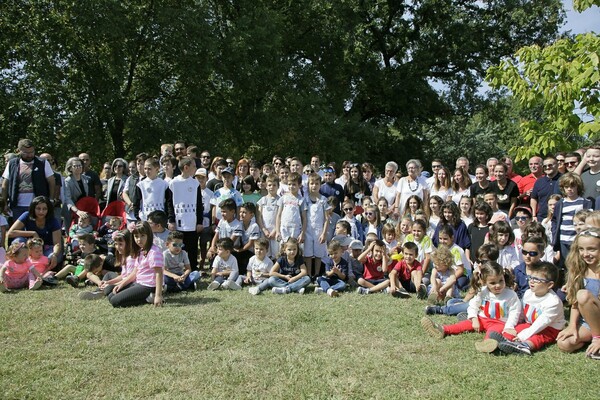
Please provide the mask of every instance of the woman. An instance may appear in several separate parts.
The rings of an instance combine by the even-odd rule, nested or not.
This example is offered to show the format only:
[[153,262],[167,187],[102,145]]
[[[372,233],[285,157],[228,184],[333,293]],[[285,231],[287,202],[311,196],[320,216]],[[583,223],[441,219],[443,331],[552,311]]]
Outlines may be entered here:
[[460,200],[463,196],[470,197],[470,187],[472,183],[470,177],[463,168],[459,167],[454,170],[453,175],[452,188],[453,192],[452,196],[450,200],[454,201],[459,206]]
[[476,166],[475,173],[476,182],[471,185],[470,190],[471,196],[474,200],[475,203],[479,201],[483,201],[484,195],[490,191],[490,182],[488,178],[487,168],[481,164]]
[[362,169],[363,177],[368,184],[371,191],[373,191],[376,180],[374,176],[374,168],[373,164],[366,162],[365,161],[362,165]]
[[429,191],[427,186],[426,179],[420,176],[422,165],[420,161],[415,159],[410,159],[406,164],[407,172],[407,176],[400,179],[398,183],[397,193],[395,203],[395,207],[401,216],[405,212],[404,208],[406,201],[411,195],[417,195],[424,203],[428,202]]
[[249,175],[249,162],[246,158],[241,158],[238,162],[236,166],[235,172],[235,176],[233,184],[236,189],[241,192],[242,187],[241,186],[243,181],[245,177]]
[[349,172],[350,168],[349,167],[352,162],[350,161],[343,161],[342,166],[342,173],[340,177],[335,180],[335,184],[336,183],[343,187],[345,186],[349,179]]
[[224,159],[224,158],[220,156],[215,156],[217,157],[214,157],[212,162],[210,168],[208,179],[209,180],[214,179],[218,176],[220,180],[220,175],[217,171],[218,166],[217,165],[220,161]]
[[84,211],[77,209],[75,203],[80,199],[87,196],[93,197],[94,196],[92,184],[90,185],[89,177],[83,174],[83,165],[80,159],[76,157],[71,157],[67,162],[65,172],[68,176],[65,180],[65,204],[68,210],[77,214],[81,218],[89,215]]
[[22,214],[13,224],[8,232],[7,237],[24,242],[31,238],[41,238],[44,243],[43,251],[45,256],[48,257],[50,264],[50,269],[53,269],[62,259],[61,225],[58,219],[54,217],[53,208],[49,198],[45,196],[38,196],[33,199],[28,211]]
[[[371,196],[371,191],[368,184],[364,178],[363,178],[361,169],[360,164],[356,163],[349,165],[350,171],[350,177],[348,181],[344,187],[344,192],[347,199],[353,200],[356,206],[362,208],[362,199],[366,196]],[[360,208],[356,213],[363,213]]]
[[434,177],[434,182],[432,186],[430,196],[439,196],[444,202],[451,198],[453,193],[451,186],[450,171],[445,167],[440,167],[437,171]]
[[121,158],[116,158],[111,165],[111,169],[114,175],[109,178],[107,184],[107,189],[105,194],[106,200],[106,204],[109,204],[114,201],[121,200],[121,194],[123,190],[125,182],[127,178],[128,174],[127,162]]
[[495,181],[490,183],[490,192],[495,193],[496,195],[499,209],[507,214],[511,219],[513,216],[513,211],[517,204],[519,195],[519,191],[516,183],[507,177],[508,171],[508,166],[503,163],[498,163],[494,168]]
[[398,186],[395,179],[395,175],[398,169],[398,164],[390,160],[385,166],[384,177],[376,181],[373,187],[373,199],[375,204],[379,204],[379,198],[382,197],[386,199],[389,205],[393,208],[392,212],[396,212],[395,205],[395,201],[398,190]]
[[105,207],[106,203],[106,199],[107,187],[108,180],[111,176],[111,164],[106,161],[103,165],[102,171],[99,175],[101,186],[101,194],[99,200],[99,202],[101,209]]

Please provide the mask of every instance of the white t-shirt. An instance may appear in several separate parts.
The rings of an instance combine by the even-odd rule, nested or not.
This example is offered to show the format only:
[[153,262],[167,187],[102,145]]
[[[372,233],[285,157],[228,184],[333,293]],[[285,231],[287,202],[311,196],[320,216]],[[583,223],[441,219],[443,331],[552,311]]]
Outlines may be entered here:
[[[33,185],[31,173],[32,175],[33,160],[30,162],[24,162],[21,158],[19,161],[19,169],[18,173],[22,175],[20,181],[20,189],[18,192],[17,206],[22,207],[28,207],[34,199]],[[47,178],[52,177],[54,173],[49,163],[44,160],[44,176]],[[5,179],[10,179],[9,170],[9,164],[8,162],[2,176]]]
[[258,283],[263,281],[268,278],[261,275],[269,274],[273,265],[273,261],[268,257],[264,257],[264,260],[259,260],[256,256],[252,256],[248,263],[247,270],[251,272],[253,280]]
[[393,206],[395,201],[396,195],[398,191],[398,182],[394,182],[390,187],[386,186],[385,182],[385,178],[381,178],[375,182],[374,187],[378,187],[378,198],[385,198],[388,202],[388,206]]

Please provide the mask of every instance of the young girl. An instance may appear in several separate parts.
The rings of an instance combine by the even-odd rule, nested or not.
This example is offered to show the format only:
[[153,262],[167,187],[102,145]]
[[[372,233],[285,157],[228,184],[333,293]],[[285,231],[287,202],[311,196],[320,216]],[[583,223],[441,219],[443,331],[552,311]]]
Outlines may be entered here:
[[127,278],[132,272],[135,266],[135,259],[131,257],[132,245],[132,235],[127,229],[115,232],[112,236],[114,242],[115,252],[114,265],[116,269],[120,269],[120,274],[116,272],[110,271],[105,273],[97,289],[93,291],[86,291],[79,294],[80,300],[92,300],[99,299],[112,293],[115,286]]
[[242,193],[242,198],[244,203],[250,202],[256,205],[258,201],[262,197],[256,182],[252,175],[248,175],[243,178],[241,183]]
[[408,216],[413,222],[416,218],[416,214],[417,210],[422,210],[423,206],[423,202],[420,197],[419,197],[415,195],[411,195],[407,200],[404,207],[405,211],[404,217]]
[[32,264],[28,262],[28,249],[24,242],[16,241],[8,248],[6,255],[7,260],[0,269],[0,292],[6,292],[12,289],[19,289],[27,287],[31,290],[39,289],[42,284],[42,276]]
[[565,262],[568,269],[567,292],[567,299],[571,305],[571,309],[569,325],[558,334],[557,341],[558,347],[564,352],[573,352],[590,343],[586,350],[586,356],[595,359],[600,359],[600,301],[598,297],[600,293],[600,229],[590,228],[577,235]]
[[473,263],[473,257],[484,243],[489,233],[489,222],[493,214],[492,208],[486,203],[481,201],[475,204],[474,211],[475,220],[468,228],[468,233],[470,238],[471,244],[470,248],[464,250],[469,261]]
[[0,199],[0,264],[3,264],[6,260],[5,241],[8,222],[6,218],[2,213],[5,208],[5,201],[2,199]]
[[442,198],[436,195],[432,195],[429,199],[426,211],[429,223],[428,236],[433,237],[435,231],[441,219],[441,207],[444,202]]
[[523,259],[523,262],[513,269],[515,284],[515,290],[519,298],[522,298],[524,294],[529,288],[529,284],[527,276],[529,275],[531,265],[540,262],[541,258],[542,258],[545,244],[541,237],[530,237],[525,240],[521,251]]
[[157,246],[153,244],[153,234],[150,225],[145,221],[136,222],[133,232],[132,256],[135,260],[134,269],[127,277],[117,284],[108,298],[113,307],[124,307],[144,304],[147,302],[152,303],[157,307],[162,305],[163,300],[162,295],[163,277],[164,259],[162,251]]
[[363,223],[363,232],[365,236],[371,233],[376,234],[378,239],[382,240],[382,225],[380,220],[379,209],[375,205],[371,205],[366,207],[364,212],[365,220]]
[[350,165],[350,170],[349,172],[350,178],[344,186],[344,192],[347,198],[353,200],[355,203],[359,212],[359,214],[362,209],[362,199],[366,196],[371,196],[371,190],[368,184],[363,177],[360,165],[355,163]]
[[[506,274],[504,269],[496,262],[487,262],[481,266],[480,283],[484,285],[469,302],[467,314],[468,319],[451,325],[441,325],[424,316],[421,323],[426,332],[435,337],[441,339],[448,335],[454,335],[466,332],[486,332],[486,339],[490,337],[490,332],[505,332],[513,336],[517,334],[515,327],[519,320],[522,309],[521,304],[515,292],[511,288],[510,273]],[[497,348],[497,341],[484,341],[476,344],[477,351],[492,352]],[[476,287],[479,284],[475,282]]]
[[466,257],[464,250],[454,243],[454,230],[450,225],[446,224],[441,226],[439,230],[439,244],[447,246],[452,254],[454,259],[453,263],[451,267],[453,270],[453,275],[449,279],[449,285],[456,283],[459,290],[461,290],[469,285],[469,276],[472,269],[471,264]]
[[559,255],[553,250],[552,246],[548,244],[548,238],[546,235],[546,231],[544,227],[539,223],[534,221],[526,225],[522,233],[522,242],[525,243],[529,239],[535,237],[539,238],[543,241],[544,245],[541,261],[549,262],[557,264],[559,259]]
[[587,228],[600,228],[600,211],[596,210],[591,212],[590,213],[586,218],[585,221]]
[[387,252],[388,254],[392,254],[396,249],[399,243],[396,239],[396,228],[391,224],[387,223],[383,225],[382,231],[383,239],[386,246]]
[[418,247],[418,253],[417,260],[422,264],[423,279],[423,283],[426,284],[429,282],[429,271],[428,273],[431,258],[431,254],[433,250],[433,245],[430,237],[426,235],[426,222],[420,219],[416,219],[412,224],[412,232],[405,237],[403,244],[407,242],[414,242]]
[[[444,245],[440,245],[432,254],[434,265],[431,275],[431,283],[428,288],[429,298],[429,303],[446,302],[450,299],[459,297],[459,291],[456,285],[456,280],[451,278],[454,274],[453,264],[454,258],[448,247]],[[425,311],[429,314],[428,310]]]
[[483,201],[485,193],[487,193],[491,190],[489,186],[488,174],[486,166],[480,164],[476,166],[475,172],[476,182],[471,185],[470,190],[470,196],[477,201]]
[[542,224],[546,230],[547,237],[552,237],[552,218],[554,211],[555,206],[558,201],[562,199],[562,196],[559,194],[554,194],[549,197],[548,202],[548,212],[547,217],[542,220]]
[[273,266],[270,273],[269,284],[272,288],[272,292],[276,294],[288,294],[291,292],[296,292],[303,295],[306,287],[310,284],[311,280],[307,274],[307,270],[297,239],[290,237],[282,246],[282,254]]
[[435,196],[440,198],[440,205],[447,200],[451,198],[452,194],[450,175],[450,171],[445,167],[443,167],[438,170],[436,175],[434,177],[434,183],[431,190],[430,199]]
[[406,237],[412,232],[412,219],[408,216],[404,216],[396,227],[396,236],[397,242],[401,244],[405,242]]
[[467,227],[460,217],[460,212],[456,203],[452,201],[446,201],[441,208],[441,219],[432,238],[434,246],[437,246],[439,242],[438,237],[441,226],[448,225],[454,230],[454,243],[463,249],[468,249],[471,245],[470,238],[468,232]]
[[472,208],[473,204],[472,199],[469,197],[464,195],[460,198],[459,205],[461,219],[465,224],[468,228],[474,221]]
[[29,251],[29,257],[28,261],[33,265],[43,278],[43,282],[44,282],[50,285],[57,285],[57,280],[53,277],[54,273],[50,269],[50,264],[49,260],[43,253],[43,248],[44,244],[42,238],[32,238],[27,241],[27,247]]
[[393,215],[392,210],[389,209],[389,205],[387,199],[384,197],[380,197],[377,203],[378,208],[380,212],[382,222],[384,225],[389,223],[395,226],[397,225],[398,221],[399,220],[394,219]]
[[513,245],[514,241],[514,233],[508,222],[502,221],[498,221],[491,227],[489,240],[497,246],[500,252],[498,263],[504,267],[512,271],[515,267],[519,265],[519,258]]

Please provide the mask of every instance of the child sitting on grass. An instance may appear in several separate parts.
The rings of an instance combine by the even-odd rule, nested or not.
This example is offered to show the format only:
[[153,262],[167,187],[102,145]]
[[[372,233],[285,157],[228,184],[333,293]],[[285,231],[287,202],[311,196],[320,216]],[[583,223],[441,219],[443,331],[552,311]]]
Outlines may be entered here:
[[165,262],[164,275],[164,284],[167,292],[177,292],[186,290],[192,288],[196,289],[196,285],[200,278],[200,271],[192,271],[188,253],[183,249],[184,245],[183,242],[184,236],[183,232],[177,231],[171,231],[167,239],[167,249],[163,253]]
[[74,287],[78,287],[79,283],[85,281],[89,270],[85,268],[84,262],[84,258],[88,255],[96,253],[97,250],[95,246],[95,237],[91,234],[83,234],[78,237],[79,245],[79,250],[73,253],[74,261],[72,264],[68,264],[57,273],[56,273],[55,278],[60,280],[63,279],[70,285]]
[[422,264],[417,260],[418,252],[418,246],[412,242],[406,242],[402,247],[402,259],[396,262],[392,270],[389,275],[390,285],[389,292],[393,297],[410,298],[409,292],[418,292],[418,298],[422,299],[426,297],[426,287],[422,283]]
[[36,290],[40,288],[42,284],[42,277],[36,269],[28,260],[29,251],[26,245],[22,242],[15,241],[10,246],[6,254],[7,259],[0,269],[0,292],[7,292],[13,289],[27,288],[30,290]]
[[[468,310],[468,319],[451,325],[441,325],[436,323],[428,317],[423,317],[421,323],[426,332],[435,337],[441,339],[448,335],[454,335],[466,332],[486,332],[486,340],[490,337],[491,332],[507,333],[513,335],[517,334],[515,328],[520,318],[522,309],[521,304],[515,292],[511,289],[512,285],[510,281],[510,272],[505,274],[505,270],[496,262],[487,262],[481,266],[481,281],[484,285],[474,298],[470,300]],[[476,350],[483,352],[493,352],[497,346],[493,346],[493,342],[485,341],[476,343]]]
[[456,281],[451,278],[454,276],[453,262],[454,264],[454,258],[449,248],[444,245],[439,245],[439,247],[433,252],[432,257],[434,265],[431,276],[431,282],[429,288],[429,303],[437,305],[438,304],[443,304],[455,298],[459,298],[459,291],[456,285]]
[[49,260],[43,253],[43,249],[44,243],[41,238],[31,238],[27,240],[27,247],[29,251],[29,257],[28,261],[33,265],[43,278],[43,283],[50,285],[56,285],[57,281],[54,277],[54,273],[50,269],[50,264]]
[[306,286],[310,284],[310,278],[307,274],[307,270],[301,252],[297,238],[290,237],[282,246],[282,255],[273,266],[270,273],[269,285],[273,287],[272,292],[275,294],[288,294],[291,292],[296,292],[300,294],[304,294]]
[[341,244],[337,241],[333,240],[327,247],[329,257],[325,265],[325,275],[317,278],[317,282],[319,286],[315,289],[315,293],[326,293],[331,297],[338,297],[340,292],[345,291],[346,283],[349,273],[349,269],[348,262],[342,257],[343,251]]
[[362,278],[359,278],[357,282],[359,286],[357,293],[364,295],[381,291],[389,287],[390,280],[386,278],[389,263],[385,245],[383,241],[378,239],[372,241],[358,258],[359,262],[363,263],[364,267],[364,273]]
[[98,238],[97,242],[98,246],[110,254],[114,255],[114,242],[112,238],[113,233],[118,231],[122,224],[122,220],[118,217],[114,216],[109,218],[107,222],[99,228],[98,233]]
[[216,243],[217,254],[213,262],[213,267],[211,273],[212,282],[208,286],[208,290],[216,290],[220,288],[234,290],[241,290],[241,279],[239,276],[239,272],[237,260],[232,254],[234,248],[234,244],[232,239],[228,237],[221,238],[223,239],[218,239]]
[[270,272],[273,266],[273,262],[267,255],[269,251],[269,246],[270,242],[267,238],[263,237],[254,241],[254,256],[251,257],[248,263],[247,275],[243,283],[250,285],[256,285],[249,288],[249,294],[256,295],[269,288],[269,284],[268,280],[270,276]]

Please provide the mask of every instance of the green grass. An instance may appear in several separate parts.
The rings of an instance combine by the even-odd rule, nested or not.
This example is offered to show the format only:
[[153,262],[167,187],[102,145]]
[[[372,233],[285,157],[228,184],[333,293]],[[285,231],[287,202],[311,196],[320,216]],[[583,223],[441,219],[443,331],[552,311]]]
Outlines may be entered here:
[[[436,340],[425,335],[420,325],[425,302],[414,299],[403,300],[380,294],[364,296],[348,293],[336,299],[312,294],[277,296],[270,293],[252,296],[246,292],[196,292],[169,296],[163,309],[147,306],[114,310],[106,300],[84,302],[77,299],[78,290],[63,284],[56,289],[33,292],[22,291],[0,295],[0,392],[2,399],[91,398],[183,398],[328,398],[340,399],[387,398],[553,398],[597,398],[597,374],[600,363],[585,358],[583,353],[564,355],[554,346],[530,357],[498,356],[476,353],[474,343],[483,338],[483,334],[468,334]],[[437,316],[436,321],[451,323],[456,318]]]

